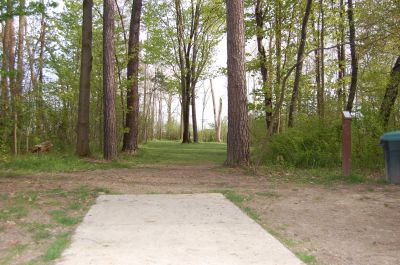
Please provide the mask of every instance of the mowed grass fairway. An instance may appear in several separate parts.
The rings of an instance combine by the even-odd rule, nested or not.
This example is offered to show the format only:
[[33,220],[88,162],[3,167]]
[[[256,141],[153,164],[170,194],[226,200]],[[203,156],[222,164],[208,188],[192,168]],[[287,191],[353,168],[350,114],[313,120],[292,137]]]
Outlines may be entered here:
[[159,141],[155,142],[151,142],[141,146],[141,149],[137,156],[138,162],[145,164],[149,163],[176,164],[180,165],[185,164],[209,163],[218,164],[223,164],[226,158],[226,144],[222,143],[208,143],[186,144],[181,144],[177,142],[165,141]]
[[136,166],[157,164],[160,165],[185,165],[202,163],[203,164],[223,164],[226,157],[226,144],[222,143],[210,143],[182,144],[176,141],[154,141],[141,145],[137,155],[128,155],[120,153],[118,158],[110,162],[104,161],[99,153],[93,153],[92,157],[88,159],[80,159],[71,152],[67,153],[54,151],[44,154],[29,154],[16,157],[9,157],[4,161],[0,161],[0,176],[15,176],[43,172],[65,172],[102,169],[123,168],[131,168]]

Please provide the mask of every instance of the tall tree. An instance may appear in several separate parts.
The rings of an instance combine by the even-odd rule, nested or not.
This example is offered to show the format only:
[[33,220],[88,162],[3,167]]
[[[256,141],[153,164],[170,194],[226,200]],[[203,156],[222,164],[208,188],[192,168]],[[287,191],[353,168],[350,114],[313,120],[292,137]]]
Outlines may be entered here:
[[117,154],[116,116],[115,101],[115,61],[114,30],[114,18],[115,6],[114,0],[104,0],[103,13],[103,85],[104,117],[104,133],[103,154],[105,159],[110,160],[114,159]]
[[222,104],[222,98],[219,99],[219,109],[217,106],[215,99],[215,95],[213,87],[212,81],[210,78],[210,86],[212,98],[213,107],[214,121],[214,126],[216,134],[216,140],[217,142],[221,142],[221,122]]
[[[20,14],[19,19],[18,37],[17,54],[17,69],[16,82],[14,102],[14,130],[13,134],[14,142],[14,153],[17,154],[18,152],[18,128],[20,109],[20,101],[21,95],[23,91],[24,69],[24,38],[26,23],[26,18],[24,14]],[[19,1],[21,11],[24,12],[26,4],[24,0]]]
[[78,119],[76,153],[80,156],[87,156],[90,154],[89,141],[89,123],[90,89],[90,81],[92,66],[92,16],[93,0],[84,0],[83,3],[82,38],[81,61],[79,92]]
[[231,166],[235,166],[249,163],[249,137],[248,116],[245,67],[245,43],[244,20],[244,1],[240,0],[231,0],[226,2],[227,8],[227,61],[228,83],[228,132],[227,155],[226,165]]
[[400,57],[399,55],[392,70],[390,75],[390,79],[388,84],[386,90],[380,109],[380,114],[382,118],[384,127],[386,129],[389,123],[389,119],[391,114],[398,95],[400,83]]
[[124,134],[122,150],[129,153],[136,153],[138,148],[139,115],[139,100],[138,85],[139,77],[138,79],[139,69],[139,45],[140,27],[142,3],[142,0],[134,0],[132,6],[131,18],[129,34],[128,51],[127,80],[128,79],[127,108],[125,127],[126,130]]
[[262,91],[264,95],[265,118],[266,120],[267,128],[269,128],[271,122],[272,112],[272,92],[270,87],[268,87],[268,73],[266,53],[263,41],[265,37],[264,22],[265,16],[264,11],[265,9],[263,5],[263,0],[256,0],[255,14],[256,22],[256,34],[258,54],[258,58],[259,64],[262,80]]
[[338,84],[339,86],[337,92],[338,98],[338,102],[339,110],[342,111],[344,104],[345,106],[346,86],[345,82],[346,70],[346,59],[345,40],[346,36],[345,35],[345,9],[344,0],[340,0],[339,8],[340,16],[337,41],[338,45],[337,49],[338,65]]
[[298,98],[299,88],[303,64],[303,59],[307,34],[307,26],[312,7],[312,0],[307,0],[305,12],[302,22],[301,33],[298,51],[297,54],[297,62],[294,82],[292,95],[289,108],[288,126],[293,128],[294,124],[294,115],[296,111],[296,106]]
[[357,87],[358,73],[358,61],[355,41],[356,35],[354,17],[354,13],[353,0],[348,0],[347,2],[348,10],[347,8],[347,13],[349,24],[349,33],[350,31],[349,38],[350,45],[351,61],[351,80],[349,94],[347,103],[346,108],[346,110],[351,112],[353,108],[354,99],[356,94]]

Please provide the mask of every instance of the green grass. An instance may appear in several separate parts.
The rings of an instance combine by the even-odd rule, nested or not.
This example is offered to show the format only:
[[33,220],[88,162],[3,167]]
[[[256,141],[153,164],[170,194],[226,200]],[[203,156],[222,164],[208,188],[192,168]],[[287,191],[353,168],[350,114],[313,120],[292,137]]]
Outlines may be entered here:
[[41,172],[66,172],[118,168],[129,168],[142,165],[151,165],[155,164],[172,165],[183,165],[203,163],[209,163],[222,164],[226,156],[226,144],[214,143],[180,144],[180,142],[172,141],[153,141],[140,146],[140,149],[137,155],[129,155],[121,153],[118,158],[111,162],[102,160],[100,154],[94,154],[94,158],[90,159],[80,159],[71,152],[61,153],[55,151],[44,154],[30,154],[11,157],[6,161],[0,162],[0,177],[14,177]]
[[54,221],[65,226],[71,226],[75,225],[80,222],[80,218],[77,218],[68,216],[66,212],[61,210],[54,210],[48,213],[52,216],[52,217]]
[[317,262],[315,256],[312,255],[305,252],[296,252],[295,255],[302,261],[307,264],[313,265],[318,263]]
[[136,157],[139,163],[144,164],[148,163],[152,164],[154,163],[186,165],[187,164],[210,163],[222,164],[226,158],[226,144],[218,143],[208,143],[186,144],[181,144],[180,142],[166,141],[153,141],[141,146],[141,149]]
[[56,259],[59,258],[62,252],[68,245],[70,241],[70,234],[68,233],[64,233],[59,235],[58,235],[55,240],[50,246],[45,253],[42,258],[43,261],[48,262]]
[[8,206],[0,210],[0,220],[14,220],[19,219],[28,215],[28,209],[22,206]]
[[12,248],[7,249],[7,254],[1,259],[0,260],[0,265],[6,265],[11,263],[14,257],[20,254],[26,250],[27,246],[28,245],[17,244],[17,245],[10,247]]
[[27,229],[28,232],[32,233],[32,238],[37,242],[49,238],[51,235],[49,231],[47,230],[52,226],[48,224],[39,223],[33,222],[35,223],[27,223],[22,225]]

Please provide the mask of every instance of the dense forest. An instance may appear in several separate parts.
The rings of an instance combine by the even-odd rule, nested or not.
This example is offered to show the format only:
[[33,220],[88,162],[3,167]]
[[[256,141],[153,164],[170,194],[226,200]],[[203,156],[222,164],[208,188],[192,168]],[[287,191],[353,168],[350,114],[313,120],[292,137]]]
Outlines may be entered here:
[[[62,152],[75,152],[80,156],[86,156],[102,150],[105,159],[114,159],[119,151],[135,154],[139,144],[154,139],[180,140],[183,144],[201,141],[228,141],[228,164],[249,160],[248,147],[254,146],[254,161],[266,163],[280,163],[303,167],[336,166],[340,164],[341,114],[344,109],[353,113],[353,159],[357,165],[364,167],[380,167],[383,160],[378,138],[386,131],[400,128],[400,110],[397,98],[400,82],[400,2],[395,0],[333,0],[329,1],[255,0],[236,1],[210,0],[143,0],[124,1],[118,0],[48,1],[3,0],[0,5],[1,36],[0,153],[0,159],[29,152],[33,145],[49,140]],[[212,87],[215,76],[227,76],[228,103],[217,97],[216,89],[226,91],[226,87]],[[213,67],[222,42],[226,42],[227,66],[217,69]],[[210,125],[205,124],[204,113],[208,98],[213,107],[213,119]],[[222,113],[222,105],[228,105],[227,118]],[[202,113],[198,113],[197,104],[203,105]]]

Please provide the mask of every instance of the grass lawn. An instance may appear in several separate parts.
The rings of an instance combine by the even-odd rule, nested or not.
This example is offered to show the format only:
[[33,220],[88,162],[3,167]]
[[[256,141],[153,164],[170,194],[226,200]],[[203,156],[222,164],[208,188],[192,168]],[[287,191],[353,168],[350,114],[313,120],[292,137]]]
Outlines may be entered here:
[[222,164],[226,157],[226,144],[216,143],[180,144],[180,142],[172,141],[154,141],[140,146],[140,149],[137,155],[129,155],[121,153],[117,159],[113,161],[104,161],[99,153],[95,153],[90,159],[81,159],[72,153],[59,153],[54,151],[46,154],[29,154],[16,157],[10,157],[5,161],[0,161],[0,176],[14,176],[23,175],[41,172],[65,172],[100,169],[123,168],[129,168],[142,165],[151,165],[156,164],[169,165],[206,164],[204,163]]

